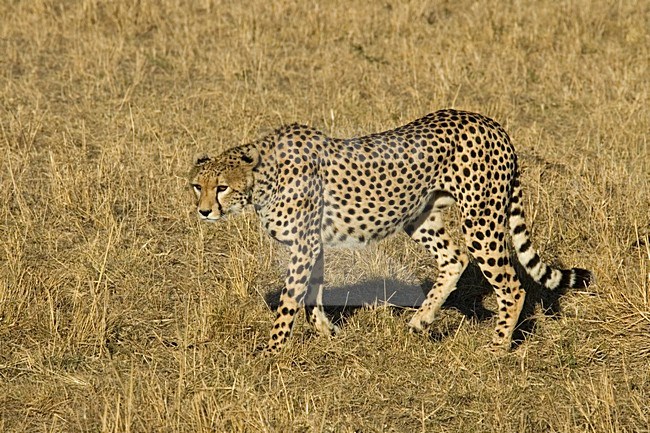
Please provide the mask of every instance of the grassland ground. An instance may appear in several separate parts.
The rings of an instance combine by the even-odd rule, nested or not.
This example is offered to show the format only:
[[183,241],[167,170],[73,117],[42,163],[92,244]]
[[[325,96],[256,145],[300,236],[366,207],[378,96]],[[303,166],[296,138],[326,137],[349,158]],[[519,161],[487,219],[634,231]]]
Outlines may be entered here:
[[[390,432],[635,432],[650,431],[650,33],[650,3],[639,1],[394,1],[266,2],[141,0],[137,2],[13,0],[0,2],[0,300],[0,432],[199,432],[203,431]],[[382,306],[356,309],[346,317],[341,334],[332,340],[317,338],[300,319],[289,349],[271,360],[253,357],[254,349],[266,341],[273,314],[266,304],[282,285],[287,252],[266,237],[252,213],[211,226],[198,224],[186,178],[193,155],[245,143],[282,124],[296,121],[311,124],[334,136],[352,136],[388,129],[445,106],[475,111],[494,117],[507,128],[521,156],[528,219],[536,246],[550,263],[593,269],[598,283],[586,290],[569,292],[549,301],[544,293],[532,297],[522,344],[508,355],[494,356],[481,348],[491,339],[492,320],[446,308],[433,325],[435,339],[409,334],[405,326],[412,309]],[[363,250],[326,253],[327,296],[402,288],[411,292],[437,273],[432,258],[402,235]],[[464,289],[480,292],[471,274]],[[485,297],[485,308],[494,310],[494,296]]]

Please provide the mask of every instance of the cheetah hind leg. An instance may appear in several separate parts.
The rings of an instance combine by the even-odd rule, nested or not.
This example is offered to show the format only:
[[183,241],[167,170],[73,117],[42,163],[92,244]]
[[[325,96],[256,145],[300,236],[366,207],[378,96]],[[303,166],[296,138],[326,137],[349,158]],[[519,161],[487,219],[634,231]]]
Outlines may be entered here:
[[308,322],[317,334],[325,336],[333,336],[339,332],[339,327],[332,323],[323,310],[323,294],[322,290],[324,271],[324,260],[322,251],[321,250],[316,261],[310,278],[308,290],[304,300],[306,316]]
[[[505,237],[505,228],[497,223],[494,231],[487,230],[488,223],[486,222],[484,227],[475,227],[469,228],[463,226],[468,250],[474,257],[487,281],[491,284],[496,294],[498,309],[497,323],[493,340],[488,349],[494,352],[501,352],[510,350],[512,342],[513,331],[517,325],[521,311],[523,307],[526,293],[521,285],[514,268],[509,259]],[[481,236],[477,235],[481,231]]]
[[435,207],[425,221],[410,234],[415,241],[425,246],[434,256],[438,266],[438,276],[433,286],[428,293],[425,299],[408,324],[411,330],[421,332],[432,323],[436,315],[440,310],[450,293],[456,289],[456,285],[468,262],[468,257],[452,241],[445,228],[441,209]]

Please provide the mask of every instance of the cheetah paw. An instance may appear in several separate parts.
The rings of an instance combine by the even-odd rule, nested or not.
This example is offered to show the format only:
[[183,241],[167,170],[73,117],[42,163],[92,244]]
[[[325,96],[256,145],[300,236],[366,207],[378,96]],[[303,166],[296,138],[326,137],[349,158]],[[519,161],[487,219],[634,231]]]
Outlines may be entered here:
[[510,350],[510,345],[508,344],[503,343],[503,342],[494,341],[488,344],[487,344],[483,347],[485,351],[486,351],[495,355],[502,355],[507,354]]
[[419,317],[415,316],[408,323],[409,332],[413,334],[422,334],[426,332],[427,324],[422,321]]

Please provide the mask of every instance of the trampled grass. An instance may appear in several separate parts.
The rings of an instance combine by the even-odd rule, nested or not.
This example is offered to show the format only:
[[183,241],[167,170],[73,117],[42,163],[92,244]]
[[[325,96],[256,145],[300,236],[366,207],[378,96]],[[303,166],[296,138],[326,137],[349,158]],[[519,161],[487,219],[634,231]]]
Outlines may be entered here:
[[[177,2],[169,0],[129,2],[37,1],[0,3],[0,402],[0,432],[120,432],[277,431],[650,432],[650,96],[650,5],[641,1],[385,2]],[[350,136],[388,129],[445,106],[481,112],[498,120],[509,132],[521,156],[528,218],[535,244],[549,262],[593,269],[598,284],[553,299],[532,289],[524,342],[511,353],[496,357],[482,348],[491,338],[493,323],[486,315],[446,308],[434,324],[434,339],[409,334],[405,326],[412,309],[389,307],[349,309],[341,334],[330,341],[314,336],[300,316],[290,348],[273,360],[253,357],[254,349],[266,341],[273,314],[266,305],[282,285],[286,252],[267,238],[252,213],[214,225],[198,224],[186,178],[193,155],[250,141],[285,122],[305,122],[336,136]],[[364,250],[326,254],[327,295],[356,306],[401,288],[403,306],[419,294],[421,283],[435,276],[434,261],[405,237],[397,236]],[[472,305],[483,292],[471,274],[455,298],[456,306]],[[490,310],[495,298],[487,295],[485,305]]]

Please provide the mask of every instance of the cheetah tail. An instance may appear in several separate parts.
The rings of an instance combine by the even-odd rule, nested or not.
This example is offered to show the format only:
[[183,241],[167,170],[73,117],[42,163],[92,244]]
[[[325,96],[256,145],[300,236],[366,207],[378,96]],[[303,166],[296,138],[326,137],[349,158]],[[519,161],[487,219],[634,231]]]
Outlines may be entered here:
[[526,227],[524,213],[522,205],[522,193],[518,169],[515,165],[515,175],[512,181],[512,193],[509,208],[509,221],[511,238],[517,254],[518,259],[532,278],[538,283],[551,290],[566,288],[583,288],[588,286],[595,280],[592,272],[583,268],[555,269],[543,262],[537,252],[532,246],[529,233]]

